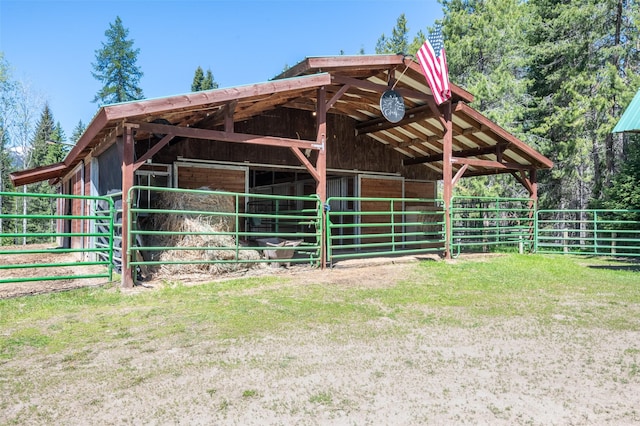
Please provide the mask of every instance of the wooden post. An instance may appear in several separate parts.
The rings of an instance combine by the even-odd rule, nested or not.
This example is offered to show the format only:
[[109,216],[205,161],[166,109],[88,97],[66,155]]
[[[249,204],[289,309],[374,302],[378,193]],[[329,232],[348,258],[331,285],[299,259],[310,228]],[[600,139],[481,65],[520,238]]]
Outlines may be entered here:
[[317,130],[316,142],[320,146],[316,164],[316,168],[318,175],[316,192],[320,199],[322,212],[322,219],[321,252],[320,260],[322,269],[326,266],[327,245],[326,236],[325,222],[326,217],[325,206],[327,198],[326,175],[326,97],[326,91],[324,86],[318,89],[316,110]]
[[451,217],[450,213],[453,188],[452,157],[453,130],[452,125],[452,105],[450,99],[444,107],[445,131],[443,139],[443,195],[445,211],[445,228],[446,232],[445,239],[445,259],[451,259],[450,246],[451,248]]
[[537,182],[537,172],[535,168],[532,168],[529,172],[529,192],[530,190],[529,213],[530,218],[529,227],[529,233],[531,242],[530,251],[534,251],[537,244],[537,239],[535,223],[536,218],[537,214],[537,199],[538,201],[537,190],[538,185]]
[[129,210],[128,197],[130,188],[133,186],[134,176],[134,149],[133,128],[129,125],[125,125],[124,130],[124,141],[122,165],[122,239],[121,249],[122,265],[121,285],[125,288],[132,288],[134,284],[132,270],[130,264],[129,241],[129,235],[128,231],[129,225]]

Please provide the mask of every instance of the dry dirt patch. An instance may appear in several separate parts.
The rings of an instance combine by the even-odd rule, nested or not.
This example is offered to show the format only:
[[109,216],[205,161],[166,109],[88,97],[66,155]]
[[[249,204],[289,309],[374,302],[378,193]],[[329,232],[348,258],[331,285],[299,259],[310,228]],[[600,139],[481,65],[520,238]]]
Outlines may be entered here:
[[[44,266],[44,265],[71,264],[78,263],[77,254],[71,253],[62,253],[58,251],[49,244],[34,244],[27,247],[32,250],[46,250],[46,252],[34,254],[19,253],[20,250],[24,250],[24,246],[3,246],[2,251],[16,251],[16,254],[0,254],[0,265],[43,265],[42,267],[10,269],[0,269],[0,279],[11,279],[15,278],[28,279],[33,279],[41,277],[67,277],[92,274],[104,274],[105,269],[100,266]],[[80,287],[102,285],[108,281],[104,278],[70,279],[64,279],[32,281],[17,283],[0,283],[0,299],[10,297],[67,290]]]
[[[417,322],[391,315],[361,324],[329,324],[229,340],[200,338],[185,340],[178,335],[160,340],[132,340],[116,346],[99,343],[83,351],[49,356],[45,354],[2,361],[0,377],[0,424],[10,423],[85,425],[135,424],[310,425],[378,424],[387,425],[462,424],[521,425],[624,425],[640,423],[640,331],[606,331],[597,326],[576,329],[567,321],[543,323],[527,318],[486,318],[466,323],[462,312],[459,325],[438,321],[441,312],[432,307],[431,321]],[[349,262],[323,271],[306,267],[253,270],[244,274],[268,273],[288,279],[272,286],[319,284],[343,287],[388,287],[417,273],[411,258]],[[152,288],[139,288],[134,291],[153,291],[164,283],[156,282]]]

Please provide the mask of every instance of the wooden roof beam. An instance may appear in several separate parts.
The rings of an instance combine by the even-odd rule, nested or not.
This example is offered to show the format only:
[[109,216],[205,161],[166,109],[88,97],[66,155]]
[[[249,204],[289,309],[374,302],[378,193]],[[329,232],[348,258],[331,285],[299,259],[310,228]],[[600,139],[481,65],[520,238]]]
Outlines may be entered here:
[[[452,157],[457,158],[466,158],[484,155],[496,154],[497,156],[508,147],[508,144],[502,144],[500,145],[485,147],[473,148],[466,150],[452,152]],[[402,160],[404,166],[411,165],[429,163],[443,160],[443,154],[434,154],[428,156]]]
[[454,164],[466,164],[470,166],[477,167],[481,167],[506,170],[510,171],[515,170],[528,170],[532,167],[528,165],[524,165],[513,163],[505,163],[496,161],[484,160],[468,158],[452,157],[451,161],[453,165]]
[[132,117],[150,116],[170,110],[189,109],[195,109],[206,106],[214,107],[235,100],[241,102],[246,101],[253,103],[257,100],[265,100],[276,94],[285,96],[286,92],[301,92],[305,90],[331,84],[331,77],[327,72],[315,75],[283,80],[277,80],[252,85],[206,91],[194,92],[189,94],[165,98],[142,100],[121,104],[111,105],[103,107],[108,120],[125,119]]
[[411,147],[423,144],[423,143],[427,143],[432,144],[436,142],[439,142],[442,138],[442,136],[435,135],[431,135],[426,138],[418,138],[407,141],[400,142],[398,143],[398,147],[402,148],[407,147]]
[[396,123],[389,122],[386,118],[382,117],[371,120],[366,122],[360,123],[356,125],[357,134],[366,134],[388,129],[409,124],[415,122],[435,117],[427,105],[423,105],[410,110],[405,113],[405,118]]
[[479,126],[483,126],[500,138],[511,143],[516,147],[538,163],[538,167],[545,168],[553,168],[553,162],[509,133],[496,124],[492,122],[486,117],[471,107],[461,102],[460,102],[455,105],[455,112],[461,112],[477,122]]
[[236,133],[205,129],[184,127],[151,123],[141,122],[139,123],[130,123],[140,130],[147,131],[154,133],[169,135],[176,137],[181,137],[237,143],[244,143],[279,147],[309,149],[318,150],[322,148],[316,141],[293,139],[288,138]]

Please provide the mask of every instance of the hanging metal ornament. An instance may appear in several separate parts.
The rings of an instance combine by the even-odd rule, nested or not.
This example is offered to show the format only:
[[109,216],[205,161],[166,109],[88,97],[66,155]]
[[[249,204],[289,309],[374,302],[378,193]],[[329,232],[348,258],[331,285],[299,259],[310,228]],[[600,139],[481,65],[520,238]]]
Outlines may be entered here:
[[405,112],[405,105],[402,96],[397,92],[391,89],[383,93],[380,99],[380,108],[383,115],[387,120],[393,123],[396,123],[403,119]]

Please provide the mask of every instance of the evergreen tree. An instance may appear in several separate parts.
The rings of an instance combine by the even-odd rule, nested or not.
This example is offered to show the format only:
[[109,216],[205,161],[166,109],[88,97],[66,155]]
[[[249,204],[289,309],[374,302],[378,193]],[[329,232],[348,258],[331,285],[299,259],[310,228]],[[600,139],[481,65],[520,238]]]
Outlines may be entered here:
[[123,27],[120,17],[116,17],[115,21],[105,32],[107,41],[102,43],[102,48],[96,51],[96,62],[92,64],[93,70],[91,75],[104,85],[96,95],[93,101],[105,104],[124,102],[143,98],[143,90],[138,86],[143,73],[136,63],[140,49],[133,49],[133,40],[127,40],[129,30]]
[[377,54],[395,54],[397,53],[402,54],[409,53],[408,48],[408,35],[409,29],[407,26],[407,21],[405,15],[401,14],[398,18],[395,26],[392,30],[392,36],[388,39],[383,33],[377,42],[375,50]]
[[191,87],[191,91],[194,92],[201,90],[200,88],[204,79],[204,74],[203,69],[199,66],[198,66],[194,74],[193,82],[192,83]]
[[605,189],[605,198],[601,206],[608,209],[622,209],[637,210],[638,212],[632,214],[626,219],[631,220],[640,221],[640,136],[636,135],[631,137],[634,143],[630,144],[627,152],[626,161],[622,164],[620,172],[612,178],[612,184],[609,188]]
[[210,69],[208,69],[202,86],[202,90],[206,90],[217,89],[219,86],[217,82],[215,82],[212,72]]
[[531,48],[530,76],[532,80],[531,93],[535,98],[536,106],[530,110],[532,121],[531,132],[539,138],[541,151],[555,162],[555,169],[541,176],[545,195],[544,204],[558,208],[587,208],[590,199],[598,199],[617,171],[624,149],[621,138],[610,133],[620,113],[620,99],[630,99],[638,86],[637,17],[638,0],[578,0],[570,2],[559,0],[530,0],[533,11],[529,41]]
[[[505,129],[527,142],[531,143],[524,130],[527,108],[531,102],[527,89],[526,25],[528,21],[529,11],[527,3],[517,0],[442,0],[444,17],[442,22],[450,76],[450,80],[474,94],[473,106]],[[461,180],[456,187],[456,193],[467,195],[486,196],[529,196],[523,187],[517,184],[512,176],[504,174],[493,176],[469,178]]]
[[[30,163],[29,167],[35,167],[57,163],[63,160],[67,152],[64,145],[55,143],[64,141],[64,133],[59,125],[54,123],[54,119],[48,104],[45,104],[31,141],[32,152],[30,158]],[[26,213],[32,215],[53,215],[56,211],[55,199],[51,198],[30,198],[27,200]],[[27,232],[32,233],[49,232],[53,232],[54,221],[34,220],[27,223]],[[55,189],[45,181],[28,185],[28,192],[33,193],[55,193]],[[43,238],[42,241],[48,241],[50,238]],[[29,242],[37,242],[33,240]]]
[[[611,219],[628,221],[624,228],[621,228],[620,224],[612,225],[604,224],[605,229],[609,226],[614,226],[611,229],[632,229],[637,232],[640,228],[640,188],[640,135],[636,134],[632,136],[625,135],[625,138],[630,138],[632,143],[628,144],[625,160],[620,167],[620,172],[613,176],[611,185],[604,189],[604,198],[601,202],[595,201],[591,207],[627,211],[617,213]],[[629,244],[634,244],[634,242],[622,242],[622,245]],[[606,212],[602,215],[606,219]],[[618,233],[618,237],[625,236]]]
[[205,90],[210,90],[218,88],[218,83],[214,81],[213,75],[210,69],[208,69],[205,76],[202,67],[198,66],[195,72],[193,80],[191,87],[191,91],[193,92]]
[[71,137],[71,141],[75,144],[77,143],[82,135],[86,129],[86,125],[80,120],[74,129]]

